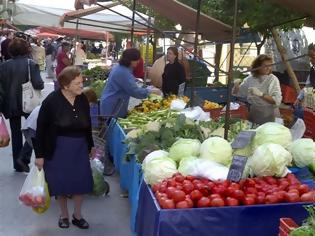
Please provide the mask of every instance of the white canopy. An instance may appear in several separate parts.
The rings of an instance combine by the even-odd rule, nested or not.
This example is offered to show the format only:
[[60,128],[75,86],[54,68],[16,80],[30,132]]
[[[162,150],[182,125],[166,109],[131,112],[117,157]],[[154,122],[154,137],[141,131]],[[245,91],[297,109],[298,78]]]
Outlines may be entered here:
[[[74,10],[74,1],[64,0],[45,1],[41,0],[20,0],[15,3],[13,14],[13,23],[17,25],[27,25],[51,27],[59,27],[60,17],[66,13]],[[109,10],[103,10],[101,12],[79,18],[80,29],[96,31],[111,31],[126,32],[130,31],[131,25],[131,20],[115,13]],[[110,7],[116,4],[112,2],[102,4],[108,6],[113,10],[125,16],[132,17],[132,11],[126,7],[120,5],[112,7]],[[63,23],[65,28],[76,28],[76,18]],[[135,31],[145,31],[146,27],[140,24],[135,23]],[[136,15],[136,20],[144,24],[145,24],[145,20]],[[147,20],[148,16],[141,14]]]

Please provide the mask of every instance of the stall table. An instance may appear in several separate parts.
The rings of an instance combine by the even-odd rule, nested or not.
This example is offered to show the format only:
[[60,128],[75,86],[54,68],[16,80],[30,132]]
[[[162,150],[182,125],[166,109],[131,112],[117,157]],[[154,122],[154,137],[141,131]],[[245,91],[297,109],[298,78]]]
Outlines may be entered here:
[[138,213],[137,217],[136,230],[137,236],[211,236],[216,236],[220,235],[225,236],[274,236],[278,235],[279,229],[279,219],[283,217],[288,217],[294,219],[299,225],[307,217],[307,213],[303,206],[308,203],[286,203],[270,205],[259,205],[247,206],[225,207],[199,208],[183,209],[161,209],[152,192],[148,185],[143,181],[140,189]]

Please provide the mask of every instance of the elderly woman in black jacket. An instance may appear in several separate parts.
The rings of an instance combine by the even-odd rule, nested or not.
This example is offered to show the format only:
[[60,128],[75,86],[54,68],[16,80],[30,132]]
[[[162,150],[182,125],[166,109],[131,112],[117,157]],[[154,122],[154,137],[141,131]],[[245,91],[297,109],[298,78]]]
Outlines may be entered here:
[[[0,110],[3,114],[10,122],[12,144],[13,162],[14,169],[18,172],[29,171],[28,163],[29,164],[32,152],[32,149],[27,142],[23,143],[23,139],[21,129],[21,117],[23,116],[26,118],[29,114],[24,113],[22,110],[22,84],[28,82],[28,69],[30,69],[31,82],[35,90],[42,90],[44,87],[44,81],[41,79],[39,67],[34,61],[28,59],[29,51],[29,45],[24,39],[16,38],[9,44],[9,52],[13,58],[0,65],[0,88],[2,88],[2,94],[0,100],[2,103]],[[28,60],[30,60],[30,67],[28,66]]]

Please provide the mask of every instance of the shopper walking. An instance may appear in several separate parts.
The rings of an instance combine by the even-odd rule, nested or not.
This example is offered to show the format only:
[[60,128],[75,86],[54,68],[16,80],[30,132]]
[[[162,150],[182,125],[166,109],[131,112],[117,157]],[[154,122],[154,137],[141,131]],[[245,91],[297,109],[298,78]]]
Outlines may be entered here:
[[53,79],[55,77],[54,74],[54,61],[56,56],[56,52],[55,49],[52,44],[52,40],[48,38],[45,50],[46,58],[46,66],[47,78]]
[[[22,110],[22,84],[28,82],[28,73],[30,68],[31,81],[35,90],[42,90],[44,87],[44,83],[41,78],[38,65],[28,58],[29,51],[28,44],[24,39],[16,38],[9,44],[9,52],[13,58],[5,62],[0,65],[0,87],[3,91],[2,105],[2,110],[0,106],[0,111],[4,114],[5,118],[9,119],[10,123],[12,140],[13,164],[15,170],[19,172],[25,171],[29,171],[28,163],[29,164],[32,152],[32,149],[27,142],[23,143],[21,128],[21,116],[27,117],[29,114],[24,113]],[[29,67],[28,64],[28,59],[29,61]]]
[[51,196],[56,196],[58,200],[60,209],[60,216],[58,222],[60,228],[69,228],[69,216],[67,204],[67,195],[72,195],[74,202],[74,211],[72,217],[72,223],[78,227],[84,229],[89,228],[89,225],[83,217],[81,213],[81,209],[83,201],[83,195],[92,192],[93,186],[93,181],[89,159],[89,153],[91,154],[94,145],[92,136],[90,110],[88,100],[82,92],[83,86],[83,79],[78,68],[73,66],[64,69],[58,76],[58,81],[61,88],[56,91],[52,92],[43,102],[39,112],[37,124],[35,148],[36,158],[35,163],[39,169],[44,168],[49,190]]

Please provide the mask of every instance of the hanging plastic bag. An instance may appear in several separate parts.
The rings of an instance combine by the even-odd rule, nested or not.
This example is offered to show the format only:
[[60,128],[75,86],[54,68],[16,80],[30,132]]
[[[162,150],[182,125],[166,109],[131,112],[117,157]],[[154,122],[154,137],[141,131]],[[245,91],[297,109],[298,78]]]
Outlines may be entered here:
[[106,186],[103,175],[103,171],[104,167],[101,161],[97,159],[92,159],[90,162],[92,171],[93,181],[94,182],[92,195],[99,196],[100,196],[104,195],[108,193],[108,186]]
[[34,208],[38,208],[42,207],[43,208],[47,207],[49,199],[48,187],[45,191],[45,184],[44,169],[40,170],[35,166],[33,166],[24,183],[20,192],[19,197],[20,202],[25,205]]
[[8,146],[10,142],[10,138],[8,130],[5,123],[5,119],[4,119],[2,114],[0,112],[0,147],[4,147]]
[[38,214],[42,214],[48,210],[50,206],[51,202],[51,200],[49,192],[47,183],[45,181],[45,188],[44,186],[45,196],[45,205],[43,206],[36,207],[32,207],[33,211],[37,213]]

